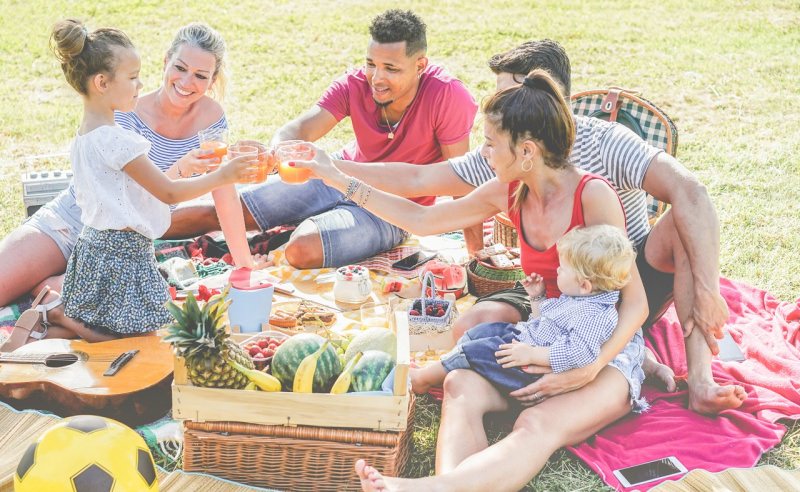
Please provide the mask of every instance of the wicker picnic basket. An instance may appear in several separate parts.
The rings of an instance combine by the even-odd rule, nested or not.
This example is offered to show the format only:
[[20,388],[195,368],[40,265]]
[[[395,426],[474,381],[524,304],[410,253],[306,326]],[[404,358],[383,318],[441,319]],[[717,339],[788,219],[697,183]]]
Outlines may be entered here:
[[508,248],[515,248],[519,247],[518,233],[514,225],[505,213],[502,212],[494,216],[493,235],[493,242],[496,244],[502,244]]
[[401,432],[381,432],[365,430],[300,426],[270,426],[232,422],[184,422],[184,449],[183,454],[184,470],[207,473],[231,480],[256,486],[295,491],[330,491],[361,490],[358,478],[353,469],[356,459],[366,458],[370,464],[386,475],[398,476],[402,474],[410,452],[413,429],[414,399],[413,394],[409,402],[408,428]]
[[467,265],[467,273],[470,293],[479,297],[484,296],[502,290],[512,288],[520,280],[524,279],[524,273],[521,268],[517,267],[509,268],[498,268],[485,262],[474,259]]
[[[456,311],[454,302],[444,299],[437,298],[437,291],[434,278],[432,272],[426,272],[423,278],[420,298],[414,299],[409,310],[408,319],[409,333],[413,335],[436,333],[441,333],[449,330],[451,327],[456,315]],[[442,316],[434,316],[426,314],[426,308],[433,307],[434,311],[440,308],[445,312]],[[410,313],[413,311],[420,313],[419,315],[414,315]]]

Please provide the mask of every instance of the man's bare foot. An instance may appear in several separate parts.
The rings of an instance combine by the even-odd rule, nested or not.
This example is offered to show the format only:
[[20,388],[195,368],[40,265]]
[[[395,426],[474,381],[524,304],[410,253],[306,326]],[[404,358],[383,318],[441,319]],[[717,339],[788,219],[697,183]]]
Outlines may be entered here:
[[374,468],[366,464],[365,460],[360,459],[355,462],[355,470],[360,479],[362,490],[365,492],[381,492],[387,490],[386,486],[380,473]]
[[674,392],[677,388],[673,371],[669,366],[657,362],[654,355],[649,348],[646,348],[646,355],[642,366],[646,379],[654,379],[669,392]]
[[721,386],[714,383],[689,384],[689,408],[698,413],[708,415],[715,415],[724,410],[732,409],[740,407],[747,397],[746,391],[742,386],[736,385],[731,385]]

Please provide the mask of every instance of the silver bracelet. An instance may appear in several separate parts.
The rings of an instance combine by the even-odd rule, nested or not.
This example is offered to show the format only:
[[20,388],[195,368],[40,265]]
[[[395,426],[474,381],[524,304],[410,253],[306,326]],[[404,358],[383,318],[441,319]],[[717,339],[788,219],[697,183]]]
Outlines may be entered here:
[[348,187],[344,196],[344,200],[350,201],[355,193],[359,188],[361,184],[361,181],[355,178],[351,178],[349,182]]
[[531,296],[529,297],[531,302],[538,302],[546,299],[546,293],[545,293],[535,296]]
[[372,187],[368,185],[365,185],[366,188],[364,192],[362,192],[361,197],[358,203],[357,204],[358,206],[363,208],[366,204],[372,190]]

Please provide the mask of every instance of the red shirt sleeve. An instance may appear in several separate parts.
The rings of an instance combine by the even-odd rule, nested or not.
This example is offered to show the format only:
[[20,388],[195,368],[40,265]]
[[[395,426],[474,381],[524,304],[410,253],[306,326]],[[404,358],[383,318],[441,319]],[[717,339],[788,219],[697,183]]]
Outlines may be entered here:
[[349,74],[346,74],[333,81],[323,94],[316,104],[329,112],[339,121],[350,115],[350,103],[349,80]]
[[462,82],[454,79],[443,88],[440,95],[440,99],[435,106],[437,110],[436,121],[436,137],[440,145],[450,145],[469,137],[477,111],[477,104]]

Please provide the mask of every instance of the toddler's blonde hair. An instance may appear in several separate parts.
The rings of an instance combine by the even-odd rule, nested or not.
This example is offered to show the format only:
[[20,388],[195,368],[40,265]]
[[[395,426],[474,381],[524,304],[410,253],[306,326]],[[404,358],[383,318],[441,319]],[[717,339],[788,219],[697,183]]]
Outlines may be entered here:
[[636,255],[631,242],[623,231],[616,227],[608,225],[597,225],[572,229],[557,242],[559,257],[564,261],[569,263],[581,279],[588,280],[591,284],[594,292],[618,290],[624,287],[631,278],[631,268]]

